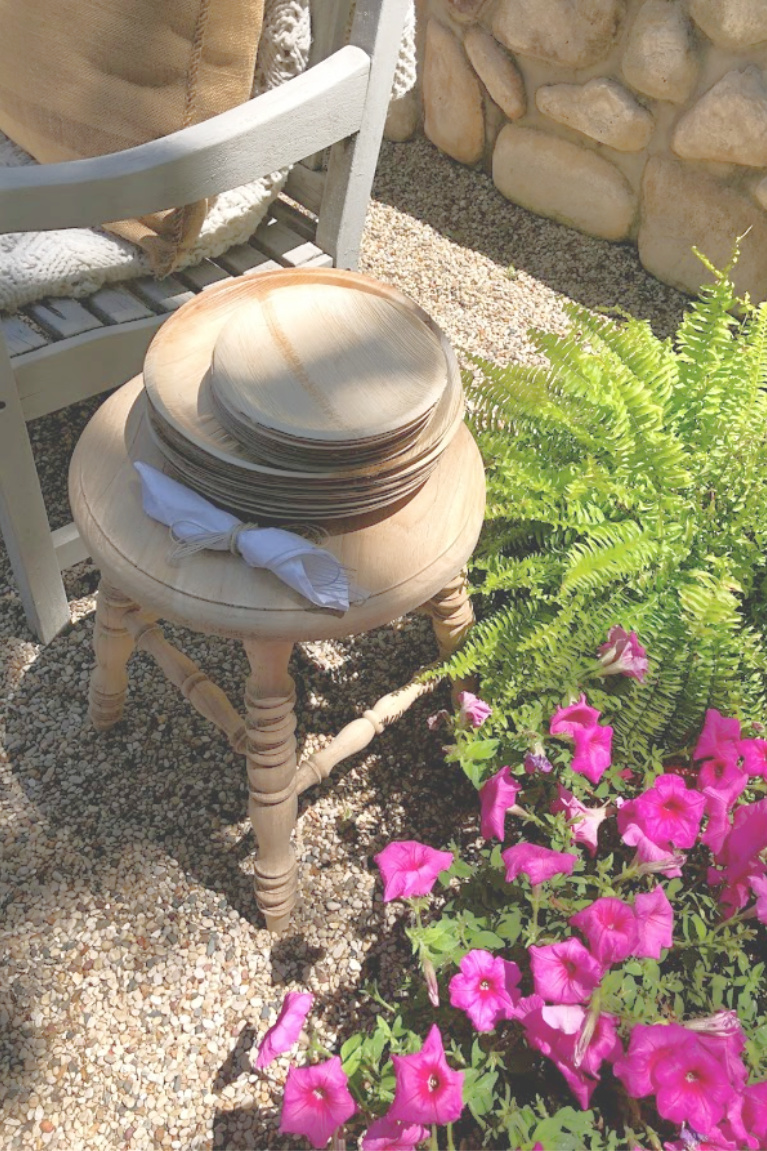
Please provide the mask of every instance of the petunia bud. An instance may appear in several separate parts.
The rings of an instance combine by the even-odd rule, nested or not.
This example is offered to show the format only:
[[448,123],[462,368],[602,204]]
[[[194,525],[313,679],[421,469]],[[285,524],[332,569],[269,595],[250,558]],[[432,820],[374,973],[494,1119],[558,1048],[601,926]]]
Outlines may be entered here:
[[435,968],[429,957],[423,957],[422,962],[422,966],[427,988],[429,1000],[434,1007],[438,1007],[440,1002],[439,995],[439,990]]
[[627,633],[621,626],[613,626],[608,633],[607,642],[599,647],[599,661],[601,665],[601,674],[605,676],[620,674],[643,681],[648,668],[647,650],[640,644],[635,632]]

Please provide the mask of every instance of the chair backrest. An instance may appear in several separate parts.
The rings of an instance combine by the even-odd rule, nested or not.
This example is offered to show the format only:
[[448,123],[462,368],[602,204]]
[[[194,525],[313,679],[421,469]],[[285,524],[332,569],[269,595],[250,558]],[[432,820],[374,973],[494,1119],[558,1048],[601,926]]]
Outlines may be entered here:
[[[0,170],[0,232],[22,232],[97,225],[109,220],[141,216],[215,195],[295,163],[335,145],[327,166],[331,197],[324,200],[324,178],[297,176],[292,186],[294,196],[320,215],[332,208],[333,222],[323,229],[328,249],[335,258],[334,231],[344,224],[337,202],[340,189],[366,165],[373,169],[380,142],[407,0],[357,0],[348,44],[341,47],[351,8],[350,0],[313,0],[313,45],[310,70],[283,86],[205,122],[120,153],[71,162]],[[350,165],[348,151],[360,153]],[[356,200],[364,189],[354,188]]]

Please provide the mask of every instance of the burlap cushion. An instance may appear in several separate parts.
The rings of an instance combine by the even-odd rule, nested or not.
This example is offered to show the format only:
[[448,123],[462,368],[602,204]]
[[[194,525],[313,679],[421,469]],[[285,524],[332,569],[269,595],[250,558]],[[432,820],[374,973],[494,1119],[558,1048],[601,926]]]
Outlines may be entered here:
[[[250,97],[263,13],[263,0],[0,0],[0,129],[41,162],[77,159],[122,150],[170,133],[238,105]],[[110,229],[147,249],[157,272],[171,271],[180,253],[197,238],[208,207],[205,201],[137,220],[109,224]]]

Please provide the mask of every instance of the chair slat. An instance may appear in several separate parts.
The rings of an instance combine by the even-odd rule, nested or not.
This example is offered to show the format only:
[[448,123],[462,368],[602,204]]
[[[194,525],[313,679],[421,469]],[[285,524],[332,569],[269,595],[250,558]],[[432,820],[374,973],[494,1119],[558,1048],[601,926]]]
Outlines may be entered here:
[[133,291],[156,312],[172,312],[188,301],[194,298],[195,292],[189,289],[178,279],[174,276],[168,276],[161,280],[146,276],[131,282]]
[[[314,261],[323,255],[322,250],[310,241],[306,240],[280,221],[272,217],[264,222],[257,230],[252,241],[259,249],[285,266],[298,267]],[[329,257],[327,262],[332,262]]]
[[0,323],[9,353],[11,357],[45,346],[48,342],[47,337],[22,315],[3,316]]
[[284,199],[279,199],[272,205],[271,212],[276,218],[306,240],[315,241],[317,222],[316,217],[308,215],[304,212],[300,211],[298,207]]
[[196,291],[201,291],[210,286],[223,280],[230,278],[229,273],[212,260],[206,259],[197,264],[178,271],[177,276],[182,282],[191,286]]
[[154,313],[125,288],[113,287],[105,287],[95,293],[87,299],[88,308],[106,323],[121,323],[146,318]]
[[79,301],[65,298],[49,298],[44,301],[30,305],[27,311],[40,326],[58,339],[75,336],[102,326],[101,320],[82,305]]
[[259,270],[260,266],[269,262],[269,257],[249,244],[245,243],[228,250],[216,259],[218,264],[234,275],[241,275],[255,270]]

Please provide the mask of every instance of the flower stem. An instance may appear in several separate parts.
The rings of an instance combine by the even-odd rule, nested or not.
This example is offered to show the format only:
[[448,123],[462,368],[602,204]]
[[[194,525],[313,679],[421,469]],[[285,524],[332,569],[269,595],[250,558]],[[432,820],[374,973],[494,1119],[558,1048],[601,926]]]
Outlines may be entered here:
[[437,1134],[437,1127],[434,1123],[431,1128],[431,1135],[429,1147],[430,1147],[430,1151],[439,1151],[439,1148]]
[[455,1147],[453,1133],[453,1124],[448,1122],[447,1127],[447,1143],[448,1151],[455,1151]]

